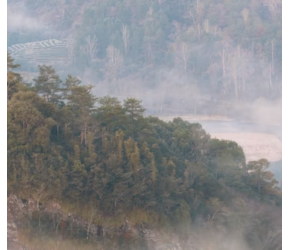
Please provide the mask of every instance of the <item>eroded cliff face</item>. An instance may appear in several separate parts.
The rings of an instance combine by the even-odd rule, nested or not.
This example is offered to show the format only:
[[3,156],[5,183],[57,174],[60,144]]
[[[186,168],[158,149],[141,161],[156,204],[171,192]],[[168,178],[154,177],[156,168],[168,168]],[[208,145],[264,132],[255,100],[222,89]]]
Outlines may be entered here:
[[[38,223],[43,223],[41,220],[37,221],[40,217],[44,218],[51,223],[50,228],[57,235],[58,240],[62,240],[70,233],[78,237],[89,240],[96,240],[96,242],[107,242],[111,241],[111,247],[106,244],[99,248],[105,250],[120,249],[113,247],[119,245],[129,245],[128,249],[157,250],[184,250],[182,249],[198,250],[203,249],[199,246],[197,238],[192,236],[181,239],[178,235],[151,228],[149,225],[133,225],[126,219],[121,227],[104,227],[101,225],[97,225],[85,220],[79,216],[68,212],[64,212],[59,204],[55,202],[50,202],[38,205],[34,200],[28,199],[22,199],[14,195],[10,195],[7,201],[7,232],[8,250],[42,250],[42,248],[38,248],[27,246],[19,236],[20,232]],[[53,249],[61,249],[56,247]]]
[[[140,224],[133,224],[125,216],[123,221],[117,226],[106,226],[102,223],[96,224],[91,220],[86,220],[77,214],[72,213],[68,211],[58,203],[53,201],[38,204],[33,199],[22,199],[14,195],[9,195],[7,202],[7,234],[8,250],[126,250],[222,250],[239,250],[262,249],[258,247],[249,248],[246,238],[242,237],[242,231],[238,233],[234,230],[225,232],[223,228],[216,228],[211,224],[195,228],[194,230],[189,230],[184,233],[161,229],[154,228],[150,225],[144,223]],[[268,224],[271,228],[265,231],[263,247],[266,250],[282,250],[282,231],[280,223],[281,215],[275,212],[272,216],[270,212],[265,211],[270,220],[275,222]],[[245,228],[247,232],[253,229]]]
[[28,207],[30,206],[24,206],[26,205],[21,201],[22,200],[13,195],[9,197],[8,196],[7,205],[7,249],[10,250],[26,250],[25,246],[20,242],[19,243],[18,233],[19,229],[25,227],[29,221],[27,217],[25,217],[29,215],[29,211]]

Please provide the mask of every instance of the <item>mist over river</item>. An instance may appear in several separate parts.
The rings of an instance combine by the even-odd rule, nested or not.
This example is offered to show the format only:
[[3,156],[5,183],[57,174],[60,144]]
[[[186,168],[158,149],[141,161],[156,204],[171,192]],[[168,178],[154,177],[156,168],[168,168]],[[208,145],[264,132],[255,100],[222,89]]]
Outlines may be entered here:
[[216,133],[244,133],[242,132],[251,133],[257,133],[270,134],[276,136],[282,143],[282,127],[278,125],[274,125],[260,124],[249,122],[231,120],[229,121],[223,121],[214,120],[210,121],[198,121],[207,132],[211,134]]

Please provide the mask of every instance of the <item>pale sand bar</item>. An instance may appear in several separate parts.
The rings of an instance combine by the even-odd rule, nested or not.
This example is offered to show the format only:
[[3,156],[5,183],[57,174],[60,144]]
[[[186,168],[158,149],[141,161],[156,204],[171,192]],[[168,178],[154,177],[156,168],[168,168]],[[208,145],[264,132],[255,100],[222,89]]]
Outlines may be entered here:
[[214,138],[226,140],[231,140],[237,142],[243,149],[246,157],[246,161],[259,160],[257,159],[266,158],[269,162],[278,161],[282,159],[282,142],[276,137],[274,135],[261,133],[247,133],[242,132],[240,133],[215,133],[211,134],[211,137]]

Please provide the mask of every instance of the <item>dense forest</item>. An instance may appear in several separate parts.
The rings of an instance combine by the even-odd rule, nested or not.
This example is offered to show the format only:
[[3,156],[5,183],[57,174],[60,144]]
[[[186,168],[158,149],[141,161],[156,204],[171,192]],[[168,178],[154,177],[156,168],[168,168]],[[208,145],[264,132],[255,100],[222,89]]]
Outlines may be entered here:
[[[208,242],[217,235],[237,237],[243,241],[247,250],[282,250],[282,192],[269,168],[270,164],[267,159],[246,162],[243,150],[236,142],[214,139],[197,123],[189,123],[178,117],[167,123],[155,116],[169,115],[177,117],[185,114],[222,115],[248,121],[266,121],[263,117],[265,112],[268,120],[279,123],[276,112],[266,112],[268,103],[272,108],[282,97],[282,0],[38,0],[8,0],[8,41],[7,70],[7,161],[8,196],[15,195],[25,201],[30,199],[36,201],[38,213],[31,215],[29,227],[38,237],[54,232],[65,240],[80,239],[94,243],[92,249],[151,249],[135,245],[123,244],[109,248],[111,239],[100,248],[90,237],[90,226],[82,233],[69,220],[65,221],[70,229],[68,234],[59,229],[60,219],[56,215],[46,220],[44,206],[51,201],[61,204],[62,209],[78,215],[91,224],[118,227],[124,226],[124,217],[137,226],[171,231],[185,238],[190,238],[193,234],[210,235]],[[216,243],[214,250],[231,249]],[[236,245],[232,249],[240,250]]]
[[[281,98],[282,46],[282,0],[276,0],[158,0],[135,1],[129,0],[86,1],[72,0],[46,0],[30,1],[9,0],[11,20],[8,20],[8,45],[31,42],[53,38],[67,41],[67,59],[59,63],[55,57],[53,64],[63,78],[68,74],[77,75],[85,84],[92,83],[95,94],[121,96],[132,96],[142,99],[150,111],[161,112],[175,112],[220,113],[234,114],[238,110],[232,110],[235,102],[245,106],[258,98],[277,99]],[[29,66],[26,59],[18,61],[22,66],[22,71],[37,71],[37,62]]]
[[30,85],[23,83],[20,73],[15,73],[19,65],[15,64],[14,60],[8,53],[7,58],[7,123],[8,195],[15,194],[24,199],[31,198],[37,201],[37,207],[49,200],[54,200],[64,204],[70,204],[70,209],[80,212],[81,216],[87,216],[85,211],[97,211],[105,216],[114,218],[129,211],[138,214],[135,224],[145,222],[155,227],[170,228],[180,234],[186,235],[192,226],[208,224],[212,228],[230,233],[235,232],[242,235],[251,249],[281,249],[279,241],[268,248],[264,248],[269,234],[281,230],[281,220],[282,192],[278,187],[273,174],[268,170],[269,162],[265,159],[246,163],[242,148],[236,142],[214,139],[197,123],[192,124],[176,117],[172,122],[165,122],[155,117],[144,115],[145,109],[142,105],[142,101],[134,98],[128,98],[121,102],[116,98],[108,96],[101,97],[92,95],[92,86],[85,85],[76,77],[69,75],[63,80],[52,66],[43,65],[39,67],[39,74]]

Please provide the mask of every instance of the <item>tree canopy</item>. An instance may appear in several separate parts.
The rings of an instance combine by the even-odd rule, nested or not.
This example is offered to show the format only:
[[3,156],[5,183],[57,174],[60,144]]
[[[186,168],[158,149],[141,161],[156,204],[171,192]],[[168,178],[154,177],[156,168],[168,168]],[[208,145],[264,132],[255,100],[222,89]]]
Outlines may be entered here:
[[[144,117],[145,108],[141,105],[141,101],[133,98],[126,99],[123,104],[115,98],[107,96],[97,99],[91,92],[91,86],[82,85],[78,79],[68,76],[64,87],[61,87],[61,80],[51,66],[41,66],[39,76],[35,81],[35,87],[19,88],[18,92],[12,92],[7,104],[8,126],[8,166],[8,193],[16,193],[23,197],[35,197],[38,201],[52,199],[62,202],[67,201],[79,207],[88,202],[105,214],[110,216],[138,209],[156,213],[167,220],[178,228],[195,221],[200,217],[217,226],[228,227],[237,215],[246,211],[236,213],[232,203],[238,197],[242,203],[252,200],[276,207],[281,207],[281,190],[276,186],[277,182],[268,170],[269,162],[264,159],[247,163],[242,149],[236,142],[213,139],[205,131],[200,124],[187,122],[177,117],[171,122],[165,122],[155,117]],[[52,76],[52,83],[43,80],[48,70]],[[13,75],[13,66],[9,60],[7,66]],[[62,105],[58,104],[62,99]]]

